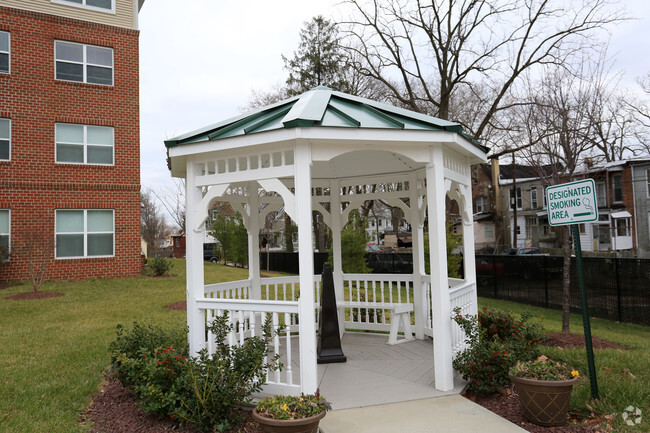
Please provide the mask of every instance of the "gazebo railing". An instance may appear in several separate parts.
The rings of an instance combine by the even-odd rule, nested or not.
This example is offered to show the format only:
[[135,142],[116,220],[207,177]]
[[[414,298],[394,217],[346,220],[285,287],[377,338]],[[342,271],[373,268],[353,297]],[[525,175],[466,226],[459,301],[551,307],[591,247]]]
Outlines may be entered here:
[[[265,371],[268,377],[264,392],[293,394],[297,394],[301,391],[299,374],[294,374],[296,363],[293,353],[299,353],[300,340],[293,337],[292,327],[283,325],[291,322],[292,318],[298,316],[298,301],[279,301],[236,299],[205,298],[197,300],[198,308],[205,314],[207,325],[216,317],[224,315],[227,311],[228,322],[232,327],[226,338],[226,342],[230,345],[243,345],[247,338],[255,336],[261,337],[263,333],[262,328],[266,320],[270,320],[274,334],[271,344],[271,356],[278,356],[283,366],[282,370]],[[210,354],[214,354],[217,347],[217,343],[214,335],[208,330],[205,346]],[[268,357],[265,362],[269,361]]]
[[386,307],[390,305],[413,303],[413,276],[402,274],[344,274],[343,299],[337,299],[338,303],[344,306],[345,322],[346,329],[386,331],[390,329],[391,309]]

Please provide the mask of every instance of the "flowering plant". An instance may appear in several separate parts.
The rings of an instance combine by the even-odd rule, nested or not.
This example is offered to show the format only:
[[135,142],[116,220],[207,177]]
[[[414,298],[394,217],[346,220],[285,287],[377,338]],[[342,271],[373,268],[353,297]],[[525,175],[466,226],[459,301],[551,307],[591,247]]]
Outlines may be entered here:
[[280,420],[299,419],[307,418],[314,416],[331,409],[331,405],[317,391],[316,394],[295,396],[285,396],[280,394],[262,399],[258,403],[256,409],[259,415],[263,417]]
[[519,362],[509,370],[512,376],[528,379],[551,381],[569,380],[580,376],[578,371],[567,366],[565,363],[554,361],[543,355],[542,355],[535,360],[523,362]]

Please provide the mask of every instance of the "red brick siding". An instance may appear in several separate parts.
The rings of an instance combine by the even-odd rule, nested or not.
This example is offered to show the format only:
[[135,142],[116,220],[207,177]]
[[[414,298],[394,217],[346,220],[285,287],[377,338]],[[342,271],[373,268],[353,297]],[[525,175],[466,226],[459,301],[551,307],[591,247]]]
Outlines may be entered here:
[[[115,210],[115,258],[53,259],[48,269],[47,278],[78,278],[102,276],[123,276],[136,274],[140,268],[140,186],[138,40],[137,31],[4,7],[0,7],[0,30],[11,32],[11,74],[0,74],[0,116],[11,118],[11,161],[0,162],[0,208],[11,208],[11,227],[12,243],[17,242],[24,230],[36,231],[45,237],[54,237],[54,209],[104,208]],[[55,163],[55,126],[56,122],[63,122],[109,126],[114,127],[114,166],[105,166]],[[106,86],[60,81],[54,78],[54,40],[62,40],[111,47],[114,54],[114,86]],[[26,263],[18,257],[0,272],[0,280],[26,279]]]

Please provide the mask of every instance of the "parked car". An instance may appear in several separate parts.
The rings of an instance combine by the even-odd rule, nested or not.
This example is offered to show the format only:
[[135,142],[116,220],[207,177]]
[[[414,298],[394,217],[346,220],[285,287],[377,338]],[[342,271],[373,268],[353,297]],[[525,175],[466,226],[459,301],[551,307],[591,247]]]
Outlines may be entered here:
[[409,260],[400,254],[385,252],[372,252],[366,255],[367,266],[372,270],[373,273],[412,273],[413,267],[412,260]]
[[203,252],[204,258],[204,260],[209,261],[215,263],[219,260],[218,259],[215,255],[214,257],[214,250],[212,249],[204,249],[204,254]]
[[477,281],[479,285],[483,286],[487,285],[494,278],[503,278],[504,272],[504,263],[495,261],[493,262],[483,259],[476,259],[476,271]]
[[536,247],[524,247],[520,248],[511,248],[504,250],[499,254],[503,255],[549,255],[545,253],[542,253],[540,249]]

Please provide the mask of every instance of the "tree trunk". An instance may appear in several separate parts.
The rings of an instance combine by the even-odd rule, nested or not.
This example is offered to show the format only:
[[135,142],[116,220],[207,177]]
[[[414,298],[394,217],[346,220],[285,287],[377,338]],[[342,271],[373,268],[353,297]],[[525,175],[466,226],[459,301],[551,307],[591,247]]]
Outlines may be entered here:
[[285,247],[285,251],[289,253],[293,253],[294,249],[292,235],[292,221],[288,214],[285,214],[285,226],[284,233]]
[[564,255],[563,266],[563,282],[562,289],[563,287],[562,306],[562,334],[569,334],[570,330],[570,316],[569,318],[570,310],[570,276],[571,254],[572,250],[570,240],[570,232],[568,226],[563,226],[562,229],[563,251]]

